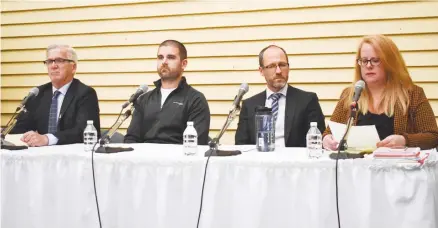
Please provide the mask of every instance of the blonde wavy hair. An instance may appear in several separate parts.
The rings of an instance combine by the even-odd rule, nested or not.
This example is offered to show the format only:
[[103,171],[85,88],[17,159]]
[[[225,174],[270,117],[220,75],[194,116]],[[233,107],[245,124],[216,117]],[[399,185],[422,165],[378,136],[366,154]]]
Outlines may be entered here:
[[[383,35],[370,35],[363,38],[358,47],[358,50],[356,56],[356,60],[362,57],[360,55],[361,48],[364,43],[370,44],[374,49],[381,61],[379,67],[383,67],[386,74],[386,82],[385,89],[382,95],[382,99],[378,107],[378,110],[384,110],[386,115],[390,117],[394,116],[394,108],[397,103],[402,106],[403,113],[407,113],[409,102],[409,97],[408,92],[414,85],[408,71],[404,60],[395,44],[390,38]],[[348,91],[348,96],[350,99],[346,101],[344,106],[348,108],[351,103],[354,92],[354,84],[359,80],[363,80],[361,74],[361,66],[356,63],[355,66],[355,74],[353,83]],[[362,93],[358,103],[360,112],[366,114],[369,110],[370,93],[367,87]]]

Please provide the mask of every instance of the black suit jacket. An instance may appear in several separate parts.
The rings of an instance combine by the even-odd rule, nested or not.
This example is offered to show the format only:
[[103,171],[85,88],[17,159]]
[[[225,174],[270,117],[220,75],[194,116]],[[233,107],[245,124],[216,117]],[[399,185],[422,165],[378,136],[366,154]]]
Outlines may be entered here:
[[[99,136],[100,134],[100,129],[99,110],[97,94],[95,90],[74,78],[64,98],[58,119],[58,128],[54,136],[58,138],[58,145],[64,144],[83,143],[83,132],[86,126],[87,120],[92,120],[97,130]],[[39,92],[38,96],[28,101],[26,105],[28,112],[20,114],[16,125],[12,130],[11,133],[24,133],[28,131],[36,131],[40,134],[44,134],[48,133],[48,126],[49,112],[53,93],[51,82],[37,87],[39,88]]]
[[[310,122],[317,122],[319,130],[323,133],[326,127],[325,124],[325,119],[320,106],[317,95],[311,92],[307,92],[290,86],[288,86],[286,99],[284,136],[286,147],[306,147],[306,135],[310,127]],[[235,137],[235,141],[236,145],[249,144],[256,144],[255,113],[255,108],[258,106],[265,106],[266,96],[266,90],[243,101],[237,131]]]
[[175,144],[183,144],[183,134],[187,126],[187,121],[193,121],[198,135],[198,145],[208,145],[208,136],[210,124],[210,112],[207,100],[203,94],[187,84],[186,78],[182,77],[178,87],[169,94],[161,108],[161,79],[154,82],[156,88],[138,99],[136,103],[136,108],[133,114],[132,119],[124,139],[124,143],[152,143]]

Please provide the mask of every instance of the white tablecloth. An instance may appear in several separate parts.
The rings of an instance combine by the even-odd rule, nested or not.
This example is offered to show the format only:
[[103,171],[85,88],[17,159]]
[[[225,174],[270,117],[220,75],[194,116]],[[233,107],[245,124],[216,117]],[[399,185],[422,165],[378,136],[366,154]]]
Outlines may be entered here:
[[[337,227],[335,192],[335,162],[327,158],[308,160],[303,148],[289,148],[270,153],[247,152],[240,156],[228,157],[212,157],[208,168],[201,222],[202,228],[280,228],[284,227],[321,228]],[[134,144],[135,151],[115,154],[95,154],[96,182],[103,228],[134,228],[196,228],[202,182],[206,159],[201,155],[188,157],[183,155],[181,145]],[[92,179],[91,154],[83,151],[83,145],[76,145],[33,148],[23,151],[1,151],[1,222],[2,228],[97,228],[98,224]],[[436,161],[431,161],[421,167],[390,164],[370,159],[357,159],[339,161],[339,195],[341,224],[343,228],[396,228],[438,228],[438,165]]]

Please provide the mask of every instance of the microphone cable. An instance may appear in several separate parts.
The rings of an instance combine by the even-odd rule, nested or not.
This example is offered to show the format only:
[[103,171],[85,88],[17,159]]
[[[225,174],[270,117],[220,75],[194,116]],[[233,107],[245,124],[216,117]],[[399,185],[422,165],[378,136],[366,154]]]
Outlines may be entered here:
[[[339,203],[338,188],[339,190],[338,183],[338,164],[340,153],[341,147],[343,147],[344,146],[340,144],[338,147],[337,156],[336,156],[335,175],[335,185],[336,203],[336,210],[337,214],[338,228],[341,228],[340,216],[339,207]],[[347,129],[342,138],[340,142],[343,144],[346,136],[348,134],[349,128],[352,118],[349,118],[348,122],[347,123]]]
[[[204,191],[208,167],[209,161],[214,150],[217,150],[217,144],[219,143],[219,139],[215,138],[210,140],[209,145],[210,149],[207,151],[209,152],[205,166],[204,171],[202,186],[201,191],[200,204],[197,222],[197,226],[195,227],[199,228],[200,220],[202,211],[203,203]],[[232,113],[230,111],[227,121],[228,121]],[[215,142],[215,139],[217,139],[217,142]],[[214,145],[214,147],[212,146],[210,145]],[[214,149],[211,148],[216,148]],[[225,128],[225,125],[224,126]]]
[[211,151],[210,152],[211,148],[207,159],[204,170],[203,181],[201,191],[200,204],[198,216],[197,222],[197,226],[195,227],[199,228],[200,221],[202,210],[203,204],[204,190],[206,179],[207,174],[207,170],[210,158],[213,151]]
[[102,226],[100,212],[98,200],[96,185],[95,178],[94,160],[94,156],[96,145],[100,142],[95,142],[92,149],[92,154],[91,158],[92,164],[92,176],[94,192],[96,205],[97,213],[98,217],[99,227],[102,228]]
[[[210,140],[209,145],[210,149],[207,151],[209,152],[204,171],[203,180],[201,191],[200,205],[199,210],[197,222],[197,226],[195,227],[199,228],[200,220],[202,211],[203,203],[204,191],[207,173],[209,161],[214,151],[214,150],[218,150],[217,144],[219,144],[219,139],[223,136],[219,133],[218,137],[214,138],[215,139]],[[232,123],[228,121],[233,121],[234,117],[231,115],[236,114],[232,111],[229,112],[225,125],[222,127],[221,131],[227,128],[230,123]],[[245,84],[246,84],[246,89],[245,89],[244,89],[245,93],[248,91],[248,86],[247,83],[241,85],[245,88]],[[238,106],[238,110],[240,111],[240,106]]]
[[[91,151],[92,152],[91,157],[92,173],[92,177],[94,193],[96,205],[98,220],[99,224],[99,228],[103,228],[102,227],[99,204],[98,200],[96,184],[95,177],[94,158],[94,156],[96,148],[97,145],[100,144],[100,140],[97,140],[96,144],[95,142],[94,144]],[[108,129],[110,129],[115,126],[115,125],[120,118],[124,108],[122,108],[119,114],[117,119],[113,125]],[[105,136],[109,131],[109,130],[104,134]],[[103,136],[102,135],[101,140],[103,140]]]

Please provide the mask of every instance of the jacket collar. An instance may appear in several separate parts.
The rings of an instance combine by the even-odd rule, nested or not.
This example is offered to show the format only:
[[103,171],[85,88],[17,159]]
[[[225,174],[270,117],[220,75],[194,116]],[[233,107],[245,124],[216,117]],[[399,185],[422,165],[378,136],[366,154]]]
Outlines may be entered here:
[[[175,89],[182,89],[187,85],[186,78],[183,76],[182,76],[179,83],[177,88]],[[162,79],[161,79],[154,81],[154,86],[155,84],[156,88],[161,88],[162,84]]]

